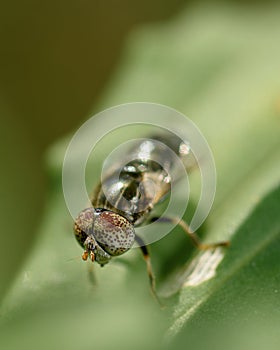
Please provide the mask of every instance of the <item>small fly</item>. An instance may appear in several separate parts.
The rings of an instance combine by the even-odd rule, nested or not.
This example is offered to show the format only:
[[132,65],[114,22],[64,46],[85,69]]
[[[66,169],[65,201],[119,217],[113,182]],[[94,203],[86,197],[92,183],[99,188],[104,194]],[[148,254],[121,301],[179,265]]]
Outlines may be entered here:
[[[126,252],[137,242],[145,259],[152,292],[158,301],[155,284],[155,279],[152,268],[148,247],[143,240],[135,232],[135,227],[145,223],[156,221],[171,223],[177,223],[190,238],[198,249],[204,250],[221,246],[228,246],[229,242],[225,241],[209,244],[201,243],[196,233],[192,232],[186,222],[175,217],[152,217],[154,206],[166,198],[171,191],[171,179],[168,169],[174,170],[175,164],[173,157],[168,157],[162,146],[163,144],[174,152],[185,164],[186,168],[190,168],[185,161],[188,157],[191,158],[191,152],[189,144],[173,134],[167,132],[140,141],[132,149],[128,150],[127,156],[134,159],[123,166],[118,166],[118,162],[114,164],[94,191],[91,200],[92,206],[80,212],[74,223],[74,231],[77,240],[84,250],[81,259],[94,261],[103,266],[109,262],[112,257],[118,256]],[[177,174],[179,179],[181,174]]]

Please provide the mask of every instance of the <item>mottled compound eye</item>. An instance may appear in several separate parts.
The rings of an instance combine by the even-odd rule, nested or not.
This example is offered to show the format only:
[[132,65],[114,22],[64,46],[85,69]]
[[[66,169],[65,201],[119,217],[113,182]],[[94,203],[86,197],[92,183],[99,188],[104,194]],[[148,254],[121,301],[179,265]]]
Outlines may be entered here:
[[97,209],[96,214],[93,226],[93,234],[96,240],[104,250],[108,253],[113,256],[121,255],[132,247],[135,238],[135,234],[133,225],[124,217],[114,212],[108,210],[104,210],[99,212]]
[[84,244],[86,240],[89,235],[93,234],[93,224],[95,217],[95,212],[94,208],[91,207],[81,211],[75,221],[74,226],[74,230],[75,236],[79,244],[84,248]]
[[82,247],[90,250],[94,250],[96,248],[89,249],[89,246],[85,247],[85,243],[88,237],[91,237],[95,239],[97,244],[104,249],[104,251],[113,256],[121,255],[132,247],[135,237],[134,227],[126,218],[114,212],[108,210],[96,209],[92,207],[81,211],[75,221],[74,228],[75,235],[77,240]]

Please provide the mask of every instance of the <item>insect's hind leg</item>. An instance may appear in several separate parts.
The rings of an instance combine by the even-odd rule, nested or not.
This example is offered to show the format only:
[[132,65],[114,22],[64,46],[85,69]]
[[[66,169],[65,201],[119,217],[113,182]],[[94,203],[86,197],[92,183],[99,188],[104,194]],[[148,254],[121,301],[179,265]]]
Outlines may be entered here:
[[226,247],[230,245],[230,241],[221,241],[213,243],[207,244],[202,243],[196,233],[191,231],[189,226],[188,225],[184,220],[176,218],[159,217],[155,217],[151,219],[151,222],[157,221],[165,223],[173,223],[177,224],[181,227],[191,240],[196,247],[201,250],[205,250],[214,248],[219,247]]
[[156,290],[155,277],[152,268],[152,266],[149,252],[148,251],[148,246],[145,245],[145,243],[140,237],[136,236],[136,240],[142,252],[144,259],[146,263],[147,271],[150,283],[151,291],[153,295],[157,301],[161,306],[163,306],[157,294]]

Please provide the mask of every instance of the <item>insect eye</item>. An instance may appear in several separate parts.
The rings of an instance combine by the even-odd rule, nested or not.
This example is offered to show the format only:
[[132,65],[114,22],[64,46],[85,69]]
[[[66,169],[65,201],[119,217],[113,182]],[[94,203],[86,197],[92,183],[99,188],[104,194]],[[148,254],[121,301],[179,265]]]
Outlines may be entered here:
[[83,247],[84,247],[84,243],[86,239],[93,231],[94,212],[94,208],[88,208],[80,212],[74,223],[74,230],[75,236],[79,244]]
[[106,252],[113,256],[121,255],[131,248],[134,242],[135,236],[134,228],[132,224],[124,217],[114,212],[106,210],[99,213],[94,222],[93,230],[95,239]]

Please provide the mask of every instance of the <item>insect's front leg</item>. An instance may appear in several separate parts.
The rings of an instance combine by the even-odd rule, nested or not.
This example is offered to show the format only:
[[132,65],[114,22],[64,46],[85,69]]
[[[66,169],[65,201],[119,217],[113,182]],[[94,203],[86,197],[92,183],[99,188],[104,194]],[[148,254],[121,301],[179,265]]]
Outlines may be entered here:
[[188,236],[196,247],[201,250],[214,249],[212,248],[221,247],[226,247],[230,245],[230,241],[221,241],[213,243],[207,244],[201,243],[200,239],[197,235],[196,233],[191,231],[189,226],[184,220],[176,218],[162,217],[155,217],[150,220],[152,222],[156,221],[164,223],[169,223],[178,224]]
[[156,290],[155,277],[152,268],[152,266],[149,252],[148,251],[148,246],[145,245],[145,243],[140,237],[136,236],[135,238],[137,243],[138,243],[142,252],[144,259],[146,263],[147,271],[150,283],[151,290],[153,295],[157,301],[160,305],[161,306],[163,306],[157,294]]

